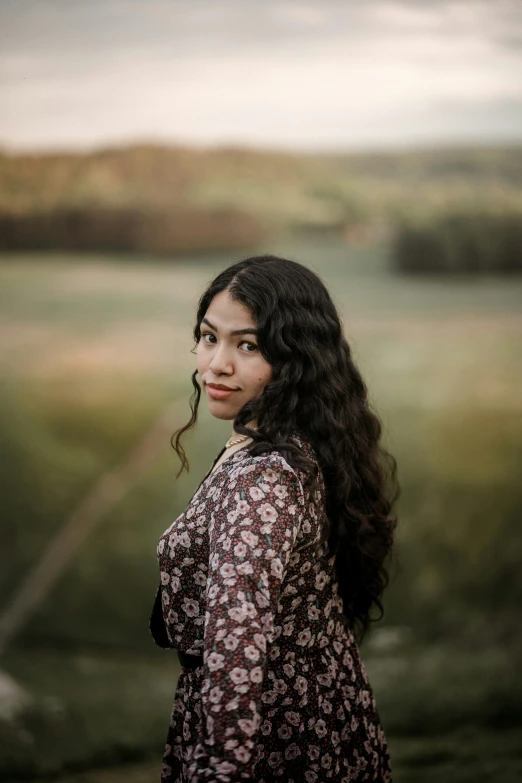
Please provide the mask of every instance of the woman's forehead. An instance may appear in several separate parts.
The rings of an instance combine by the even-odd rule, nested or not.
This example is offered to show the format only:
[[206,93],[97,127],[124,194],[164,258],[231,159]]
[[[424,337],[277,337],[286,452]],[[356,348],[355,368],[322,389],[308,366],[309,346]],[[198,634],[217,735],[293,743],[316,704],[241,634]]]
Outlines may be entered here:
[[227,330],[231,331],[248,327],[255,327],[255,322],[250,309],[240,302],[230,296],[226,290],[215,295],[203,317],[219,329]]

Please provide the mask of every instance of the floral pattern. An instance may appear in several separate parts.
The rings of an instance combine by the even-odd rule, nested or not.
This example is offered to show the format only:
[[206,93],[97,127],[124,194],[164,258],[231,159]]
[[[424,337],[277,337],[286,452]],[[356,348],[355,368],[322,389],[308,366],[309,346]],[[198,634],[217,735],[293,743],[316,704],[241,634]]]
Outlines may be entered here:
[[[162,783],[236,783],[240,781],[307,783],[362,781],[391,781],[389,754],[372,691],[354,637],[341,623],[342,604],[335,575],[335,560],[332,556],[325,570],[317,559],[324,502],[324,484],[320,481],[313,503],[306,503],[300,476],[277,451],[254,458],[244,449],[235,452],[203,480],[184,513],[165,531],[158,543],[162,613],[169,646],[202,658],[198,668],[181,667],[164,753]],[[315,458],[311,445],[297,432],[294,437],[309,458]]]

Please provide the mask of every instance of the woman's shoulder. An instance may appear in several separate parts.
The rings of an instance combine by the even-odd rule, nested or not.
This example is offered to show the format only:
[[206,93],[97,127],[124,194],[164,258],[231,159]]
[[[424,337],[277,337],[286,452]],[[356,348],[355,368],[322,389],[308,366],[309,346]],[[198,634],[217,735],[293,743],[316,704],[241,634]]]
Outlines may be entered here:
[[[292,466],[285,455],[276,448],[255,457],[247,448],[235,453],[224,467],[225,480],[234,482],[241,478],[241,482],[249,482],[256,483],[261,479],[269,483],[283,483],[298,484],[302,494],[302,484],[304,476],[301,471]],[[307,458],[315,459],[315,454],[308,440],[302,435],[296,433],[291,435],[291,440],[301,449]]]

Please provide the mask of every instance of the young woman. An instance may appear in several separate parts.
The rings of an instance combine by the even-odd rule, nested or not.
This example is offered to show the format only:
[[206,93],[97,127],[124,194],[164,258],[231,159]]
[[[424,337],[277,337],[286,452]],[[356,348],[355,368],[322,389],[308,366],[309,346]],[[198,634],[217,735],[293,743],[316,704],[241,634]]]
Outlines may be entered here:
[[325,286],[314,273],[298,263],[268,255],[240,261],[217,276],[200,299],[194,333],[197,357],[190,421],[175,434],[174,446],[184,469],[188,465],[179,437],[195,424],[202,391],[214,416],[233,423],[233,433],[182,515],[162,535],[157,549],[161,578],[149,626],[158,645],[177,648],[181,666],[164,757],[162,780],[168,783],[237,783],[241,781],[305,783],[391,780],[389,754],[372,691],[356,645],[370,625],[373,606],[382,614],[381,596],[388,581],[386,561],[391,551],[396,520],[391,511],[398,495],[395,460],[379,444],[382,426],[367,401],[367,388],[355,366],[335,308]]

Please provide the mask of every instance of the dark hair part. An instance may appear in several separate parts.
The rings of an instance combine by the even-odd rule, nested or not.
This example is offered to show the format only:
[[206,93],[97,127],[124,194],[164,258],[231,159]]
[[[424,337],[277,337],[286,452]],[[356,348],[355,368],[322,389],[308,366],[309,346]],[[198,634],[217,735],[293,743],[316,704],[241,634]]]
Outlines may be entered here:
[[[318,554],[322,563],[334,555],[343,611],[350,628],[362,639],[372,622],[383,617],[382,594],[389,581],[386,562],[392,551],[396,518],[391,512],[400,492],[396,477],[396,460],[379,444],[382,428],[379,419],[370,407],[367,388],[354,362],[335,307],[325,286],[315,273],[294,261],[268,255],[242,260],[219,273],[199,300],[194,338],[199,343],[201,321],[215,295],[225,290],[236,300],[249,308],[259,331],[258,347],[272,367],[272,377],[260,396],[247,402],[239,411],[233,423],[235,431],[253,437],[249,450],[253,456],[275,449],[284,455],[290,465],[304,474],[307,492],[314,493],[318,479],[318,468],[291,439],[291,431],[301,431],[315,450],[326,488],[326,517]],[[174,434],[172,444],[182,463],[179,473],[189,466],[179,437],[195,424],[201,393],[195,371],[192,377],[194,392],[190,401],[192,415],[189,422]],[[258,430],[254,431],[245,425],[257,418]],[[372,617],[373,607],[378,609],[378,616]]]

